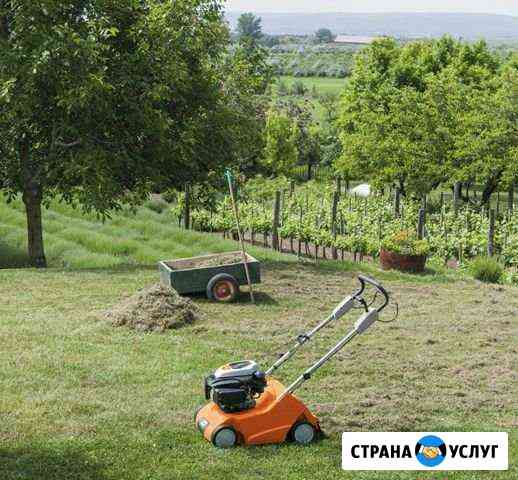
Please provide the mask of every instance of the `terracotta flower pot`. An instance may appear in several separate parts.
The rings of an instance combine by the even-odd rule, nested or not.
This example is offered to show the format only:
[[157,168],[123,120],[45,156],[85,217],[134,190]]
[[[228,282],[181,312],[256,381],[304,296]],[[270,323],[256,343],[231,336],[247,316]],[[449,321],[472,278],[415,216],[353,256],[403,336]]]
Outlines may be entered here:
[[420,273],[424,271],[427,259],[426,255],[417,256],[411,255],[404,255],[388,251],[381,248],[380,257],[381,266],[383,270],[390,270],[394,269],[403,272]]

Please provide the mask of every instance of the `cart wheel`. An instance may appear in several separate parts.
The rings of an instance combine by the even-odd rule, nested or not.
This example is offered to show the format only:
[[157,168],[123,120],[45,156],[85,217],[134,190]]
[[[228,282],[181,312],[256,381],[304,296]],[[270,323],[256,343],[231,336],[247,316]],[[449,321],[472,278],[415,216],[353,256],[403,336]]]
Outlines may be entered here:
[[311,443],[315,440],[316,436],[316,430],[314,426],[307,422],[302,422],[295,424],[290,433],[290,437],[292,441],[301,445],[307,445]]
[[239,287],[236,280],[233,276],[226,274],[220,274],[213,277],[209,282],[207,286],[207,294],[208,298],[219,302],[229,303],[235,300],[239,291]]
[[212,442],[215,447],[224,449],[231,448],[235,446],[237,442],[237,436],[235,431],[233,428],[225,427],[218,430],[213,437]]

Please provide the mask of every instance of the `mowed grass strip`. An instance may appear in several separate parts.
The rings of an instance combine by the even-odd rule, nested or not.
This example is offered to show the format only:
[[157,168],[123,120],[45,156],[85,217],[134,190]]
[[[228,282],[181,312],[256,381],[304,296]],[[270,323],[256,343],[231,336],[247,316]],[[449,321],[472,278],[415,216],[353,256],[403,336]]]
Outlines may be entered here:
[[[222,240],[218,235],[206,235],[195,232],[182,230],[176,226],[177,221],[172,214],[166,213],[159,214],[143,207],[133,211],[128,209],[113,213],[112,217],[103,221],[91,213],[85,213],[62,203],[52,202],[49,208],[44,210],[43,216],[45,249],[50,266],[70,268],[102,268],[137,265],[152,265],[161,260],[188,257],[209,253],[220,253],[237,249],[235,242]],[[7,267],[27,266],[25,213],[21,201],[17,200],[9,204],[0,201],[0,266]],[[281,258],[277,253],[251,248],[251,252],[259,254],[264,258]]]
[[[218,451],[202,439],[192,422],[195,409],[203,401],[202,376],[231,359],[255,358],[265,366],[272,362],[293,338],[324,317],[346,295],[356,287],[355,274],[321,266],[265,262],[263,284],[257,287],[258,305],[250,305],[245,297],[233,305],[218,305],[196,297],[204,319],[189,327],[164,334],[141,334],[109,325],[101,314],[119,300],[158,280],[155,268],[132,267],[89,270],[0,270],[0,338],[3,344],[0,353],[0,479],[68,479],[250,479],[285,478],[290,480],[339,478],[368,480],[505,479],[517,477],[518,427],[516,421],[517,391],[518,289],[482,285],[476,282],[418,284],[405,277],[385,277],[385,283],[400,305],[400,317],[394,324],[378,325],[350,345],[312,379],[298,394],[320,417],[328,438],[307,448],[288,445]],[[349,430],[504,431],[510,432],[510,472],[388,473],[348,473],[340,471],[340,432]],[[278,373],[281,380],[290,381],[347,331],[353,323],[354,314],[323,332]]]

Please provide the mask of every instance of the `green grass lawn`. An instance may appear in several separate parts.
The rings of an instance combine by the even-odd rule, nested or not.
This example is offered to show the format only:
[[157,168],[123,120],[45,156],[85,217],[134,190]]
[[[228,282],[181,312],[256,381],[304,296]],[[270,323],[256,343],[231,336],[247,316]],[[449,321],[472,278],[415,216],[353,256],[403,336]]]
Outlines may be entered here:
[[299,77],[281,76],[280,80],[284,82],[289,89],[295,81],[301,81],[307,88],[311,92],[314,86],[316,89],[318,94],[323,94],[327,93],[340,94],[345,86],[347,79],[342,78],[320,77]]
[[[297,263],[296,259],[255,248],[252,252],[263,261],[264,283],[257,287],[259,302],[255,307],[245,300],[223,307],[195,297],[204,319],[188,327],[165,334],[142,334],[109,325],[102,314],[113,305],[157,280],[156,260],[236,249],[234,243],[214,236],[182,231],[169,224],[170,217],[142,209],[132,216],[128,211],[103,224],[91,216],[82,216],[67,207],[55,206],[45,213],[49,257],[54,267],[43,272],[30,269],[0,270],[0,363],[0,479],[90,480],[95,479],[330,479],[509,479],[518,477],[518,381],[518,288],[490,286],[441,274],[418,277],[378,272],[374,265]],[[291,339],[325,316],[354,286],[357,269],[380,277],[400,304],[400,318],[394,324],[378,324],[343,351],[299,392],[299,396],[320,416],[327,438],[309,447],[282,445],[219,451],[203,440],[193,424],[194,410],[203,402],[202,377],[229,360],[255,358],[265,366],[273,361]],[[393,473],[348,473],[340,471],[340,431],[507,431],[510,435],[510,472]],[[23,264],[23,217],[19,205],[10,207],[0,204],[1,263],[17,263],[4,256],[12,255]],[[289,381],[343,333],[352,322],[353,316],[326,330],[278,374],[281,380]]]

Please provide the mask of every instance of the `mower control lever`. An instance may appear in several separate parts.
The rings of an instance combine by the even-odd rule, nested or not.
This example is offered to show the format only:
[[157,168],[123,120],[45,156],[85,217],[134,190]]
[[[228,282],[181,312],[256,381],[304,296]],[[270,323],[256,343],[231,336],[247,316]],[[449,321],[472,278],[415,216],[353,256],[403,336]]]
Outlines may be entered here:
[[336,320],[340,319],[342,317],[352,309],[354,305],[354,297],[348,296],[350,297],[345,298],[334,310],[332,314],[332,317]]
[[378,312],[375,308],[374,310],[370,310],[366,312],[356,321],[355,326],[355,330],[358,335],[363,333],[378,320],[379,316]]

